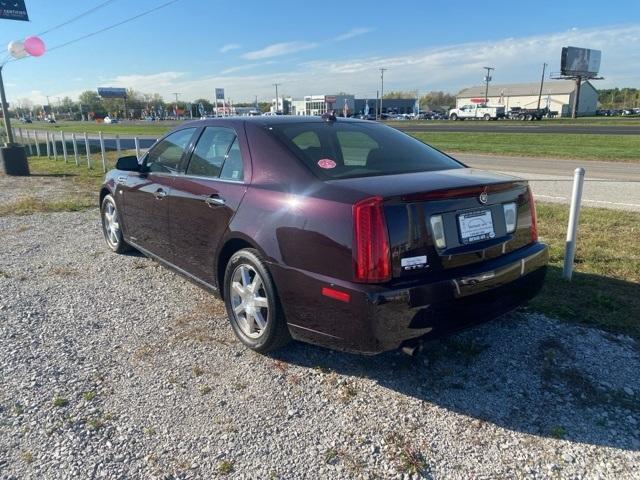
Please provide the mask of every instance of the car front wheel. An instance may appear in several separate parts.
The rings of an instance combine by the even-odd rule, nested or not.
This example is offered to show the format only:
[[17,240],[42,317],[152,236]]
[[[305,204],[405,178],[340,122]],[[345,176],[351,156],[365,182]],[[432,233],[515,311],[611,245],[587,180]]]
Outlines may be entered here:
[[128,251],[132,248],[123,240],[119,214],[116,204],[112,195],[108,194],[104,198],[101,205],[101,214],[103,233],[107,244],[112,251],[120,254]]
[[226,267],[224,281],[224,296],[226,309],[235,334],[244,345],[255,351],[263,353],[276,349],[290,341],[290,336],[273,281],[258,251],[254,249],[243,249],[233,254]]

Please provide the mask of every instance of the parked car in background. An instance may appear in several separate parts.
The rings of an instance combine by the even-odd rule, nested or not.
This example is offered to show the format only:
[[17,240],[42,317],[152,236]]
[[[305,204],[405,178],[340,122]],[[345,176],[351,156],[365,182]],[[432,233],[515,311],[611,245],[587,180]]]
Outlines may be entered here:
[[292,338],[342,350],[372,354],[401,347],[412,352],[427,335],[439,334],[493,318],[524,303],[538,292],[544,280],[549,250],[539,242],[533,196],[527,181],[515,177],[468,168],[453,158],[397,130],[379,123],[324,115],[320,117],[271,116],[223,118],[183,123],[161,139],[139,161],[135,156],[119,158],[115,170],[108,172],[99,195],[103,230],[108,247],[118,254],[134,248],[224,299],[232,330],[245,346],[264,353],[287,343]]
[[31,118],[29,117],[21,117],[20,120],[22,123],[29,124],[33,123]]

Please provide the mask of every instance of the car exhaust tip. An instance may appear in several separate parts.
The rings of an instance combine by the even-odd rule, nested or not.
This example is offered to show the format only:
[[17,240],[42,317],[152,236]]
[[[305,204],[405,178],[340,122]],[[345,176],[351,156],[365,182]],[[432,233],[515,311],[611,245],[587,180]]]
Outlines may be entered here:
[[401,347],[401,351],[405,354],[411,357],[416,357],[422,350],[422,342],[416,342],[412,343],[406,344]]

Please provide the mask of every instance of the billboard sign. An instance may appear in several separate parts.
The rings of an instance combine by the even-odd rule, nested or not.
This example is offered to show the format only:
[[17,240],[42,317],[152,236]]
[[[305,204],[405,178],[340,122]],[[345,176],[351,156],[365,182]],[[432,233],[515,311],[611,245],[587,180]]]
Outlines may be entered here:
[[336,96],[330,95],[326,95],[325,98],[325,102],[329,104],[332,104],[336,102],[337,100]]
[[562,75],[592,77],[597,75],[600,69],[601,55],[602,51],[575,47],[563,47],[561,57],[561,71]]
[[103,98],[127,98],[127,92],[125,88],[105,87],[101,87],[97,90],[99,95]]
[[29,19],[24,0],[0,0],[0,19],[16,20],[23,21],[29,21]]
[[216,88],[215,91],[215,99],[218,100],[223,100],[225,99],[225,95],[224,88]]

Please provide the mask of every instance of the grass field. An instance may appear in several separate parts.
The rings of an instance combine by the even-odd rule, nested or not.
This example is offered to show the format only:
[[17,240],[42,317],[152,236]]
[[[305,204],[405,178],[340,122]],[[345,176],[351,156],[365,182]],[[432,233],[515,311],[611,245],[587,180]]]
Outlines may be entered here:
[[[566,282],[561,277],[565,238],[569,210],[567,205],[538,203],[539,232],[542,240],[550,244],[551,252],[550,266],[546,284],[541,294],[532,301],[529,308],[563,320],[595,326],[615,332],[622,332],[640,340],[640,224],[640,214],[599,208],[583,208],[581,212],[575,273],[572,282]],[[0,215],[25,214],[54,211],[73,211],[97,206],[96,194],[104,176],[100,168],[89,170],[85,167],[77,167],[72,163],[31,157],[29,161],[32,172],[37,175],[62,178],[68,193],[63,197],[47,202],[28,198],[16,203],[0,205]],[[109,167],[113,166],[117,153],[112,151],[108,156]]]
[[640,135],[597,135],[575,134],[500,133],[444,132],[420,132],[411,134],[420,140],[446,152],[456,152],[494,154],[512,156],[545,157],[622,162],[640,162]]
[[[413,136],[446,152],[478,153],[517,156],[544,157],[625,162],[640,162],[640,135],[604,135],[539,133],[453,132],[413,132]],[[175,122],[123,124],[108,125],[85,122],[62,122],[58,124],[38,124],[29,125],[29,129],[36,128],[56,131],[97,133],[101,131],[106,135],[148,135],[159,137],[175,125]],[[603,122],[627,123],[634,120],[603,120]],[[473,124],[485,124],[480,121]]]
[[[51,197],[25,196],[11,202],[0,204],[0,216],[13,215],[27,215],[40,212],[71,211],[77,211],[98,206],[98,192],[104,177],[101,162],[95,154],[93,156],[94,168],[88,169],[85,165],[77,166],[72,162],[66,163],[60,159],[56,161],[42,157],[29,157],[29,164],[32,177],[53,178],[59,178],[61,183],[60,188],[64,194]],[[118,156],[136,152],[123,151],[119,154],[115,152],[107,152],[106,157],[107,169],[113,168]]]
[[541,239],[550,245],[550,268],[546,283],[541,294],[532,301],[531,308],[557,318],[600,327],[615,332],[622,332],[640,340],[640,241],[640,214],[636,213],[596,208],[583,208],[581,212],[574,275],[570,283],[561,278],[569,207],[565,205],[540,203],[538,207],[538,220]]

